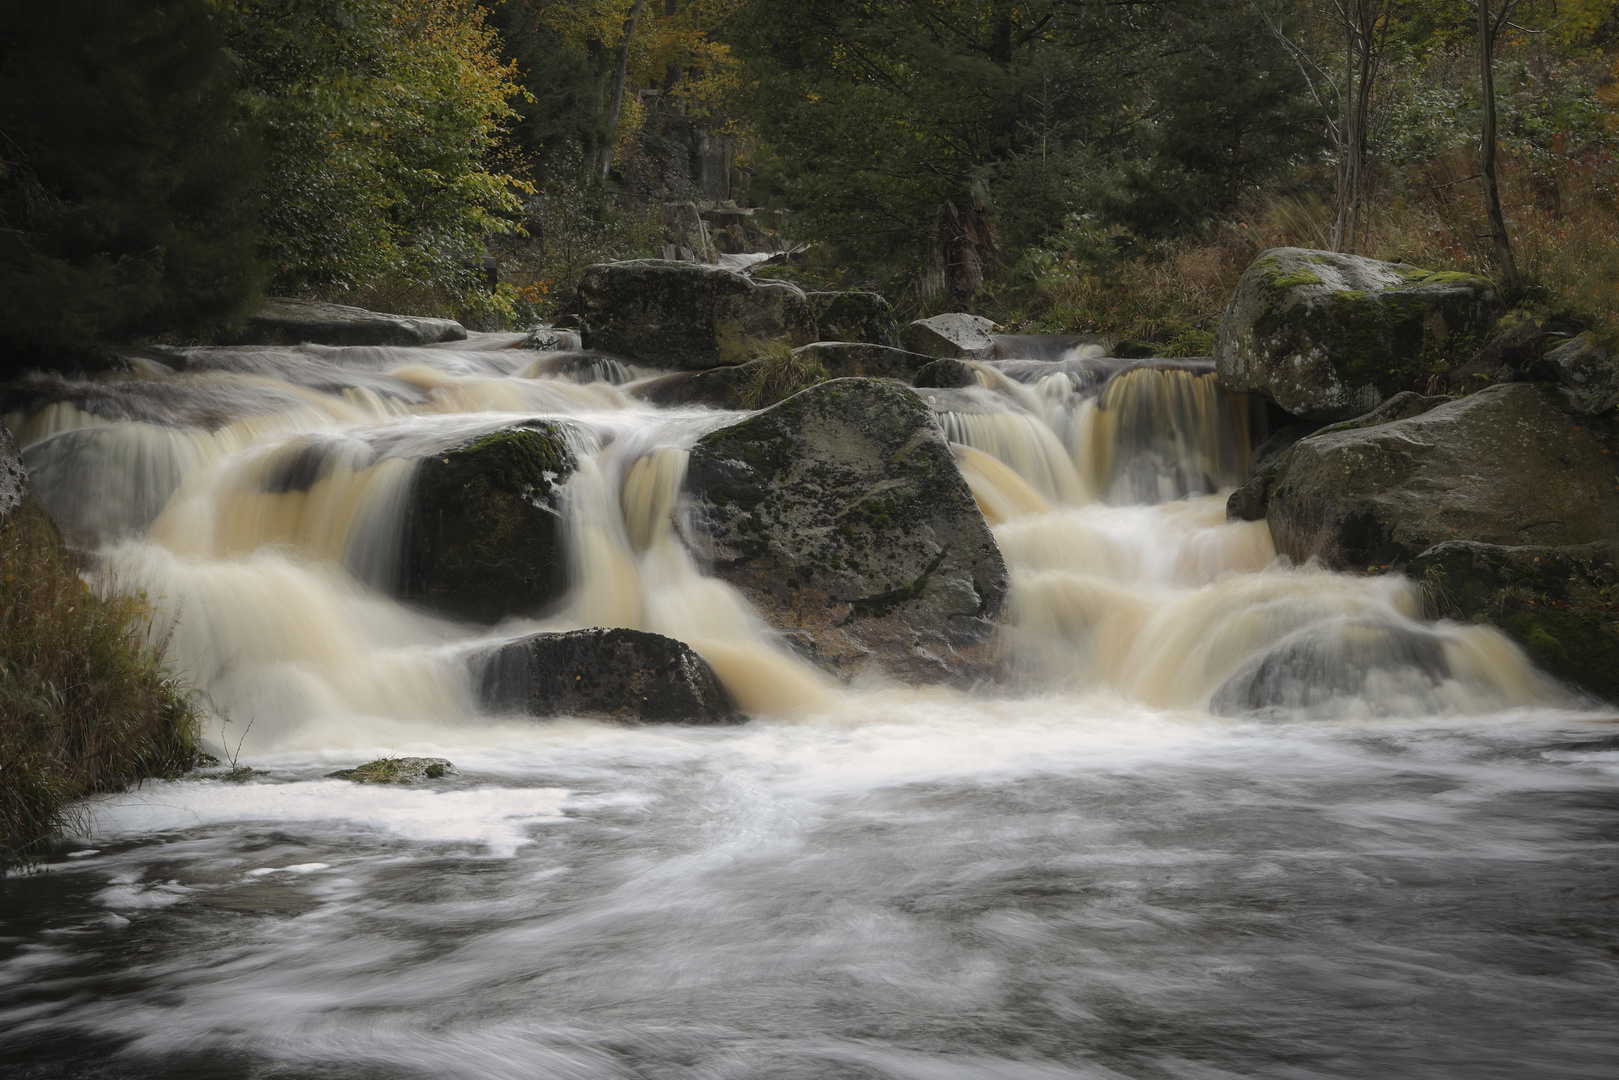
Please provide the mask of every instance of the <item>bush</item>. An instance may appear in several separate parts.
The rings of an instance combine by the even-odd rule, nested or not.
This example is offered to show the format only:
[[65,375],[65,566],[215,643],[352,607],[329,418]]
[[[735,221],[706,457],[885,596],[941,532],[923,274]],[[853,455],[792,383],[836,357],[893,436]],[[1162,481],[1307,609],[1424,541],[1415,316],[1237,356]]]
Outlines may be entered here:
[[83,824],[74,802],[90,794],[120,790],[147,777],[174,776],[191,766],[197,754],[198,720],[196,710],[177,678],[164,667],[151,635],[151,610],[140,596],[100,595],[84,582],[38,501],[27,500],[0,524],[0,872],[36,857],[58,830]]

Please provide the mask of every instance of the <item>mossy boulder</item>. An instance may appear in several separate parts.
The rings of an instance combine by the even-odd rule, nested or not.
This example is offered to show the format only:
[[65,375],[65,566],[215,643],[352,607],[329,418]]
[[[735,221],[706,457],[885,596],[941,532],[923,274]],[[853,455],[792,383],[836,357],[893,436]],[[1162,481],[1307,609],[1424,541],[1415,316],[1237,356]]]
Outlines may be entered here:
[[997,352],[993,334],[995,322],[985,317],[964,313],[947,313],[910,323],[900,331],[900,344],[904,349],[931,357],[982,360],[993,359]]
[[826,341],[865,343],[892,347],[898,345],[899,325],[892,305],[879,294],[867,291],[852,290],[848,291],[812,291],[805,294],[818,328],[818,336]]
[[492,623],[513,615],[534,615],[562,596],[568,581],[559,491],[577,464],[559,425],[548,421],[532,421],[483,435],[425,458],[419,465],[406,513],[400,596],[408,602],[439,614],[471,622]]
[[1588,692],[1612,702],[1619,702],[1619,544],[1613,541],[1568,547],[1504,546],[1459,541],[1441,544],[1422,552],[1406,566],[1406,572],[1421,584],[1426,608],[1432,617],[1494,624],[1519,641],[1546,669]]
[[640,260],[593,265],[585,270],[575,301],[586,347],[633,358],[657,367],[688,370],[744,363],[772,344],[785,341],[796,347],[816,339],[815,320],[802,290],[780,281],[758,280],[717,267],[659,260]]
[[445,758],[395,757],[374,760],[351,769],[341,770],[328,774],[330,778],[351,780],[358,783],[375,784],[408,784],[428,780],[434,780],[457,774],[458,770]]
[[1300,562],[1315,555],[1334,568],[1356,569],[1402,563],[1437,544],[1456,539],[1510,546],[1569,546],[1619,538],[1619,480],[1614,429],[1576,414],[1564,390],[1547,384],[1515,383],[1499,385],[1406,418],[1363,426],[1353,423],[1327,427],[1295,443],[1278,462],[1268,493],[1265,515],[1278,551]]
[[1232,391],[1260,393],[1293,415],[1307,420],[1334,421],[1360,416],[1400,390],[1423,390],[1431,376],[1474,354],[1487,336],[1500,307],[1491,281],[1469,274],[1438,272],[1341,253],[1292,248],[1266,250],[1243,274],[1225,308],[1215,338],[1215,361],[1220,378]]
[[1619,405],[1619,357],[1613,350],[1602,347],[1591,333],[1581,333],[1546,353],[1543,364],[1571,391],[1583,412],[1596,415],[1609,412]]
[[914,681],[971,681],[995,670],[996,620],[1006,599],[1007,572],[999,551],[929,407],[910,389],[886,380],[850,378],[821,383],[735,425],[709,433],[692,449],[686,484],[696,506],[693,546],[712,566],[714,574],[741,589],[770,624],[812,644],[811,657],[843,675],[874,672]]
[[640,630],[594,628],[563,633],[544,633],[527,636],[472,658],[481,704],[492,711],[521,712],[540,718],[560,716],[597,717],[627,722],[717,724],[743,720],[710,667],[685,642]]
[[231,343],[245,345],[294,345],[312,343],[336,346],[415,346],[467,339],[467,330],[460,324],[451,320],[378,313],[350,306],[287,298],[268,298],[256,314],[248,316],[243,327],[230,338]]
[[934,361],[933,357],[877,344],[822,341],[803,346],[793,351],[796,356],[818,366],[831,378],[853,377],[892,378],[909,382],[917,372]]

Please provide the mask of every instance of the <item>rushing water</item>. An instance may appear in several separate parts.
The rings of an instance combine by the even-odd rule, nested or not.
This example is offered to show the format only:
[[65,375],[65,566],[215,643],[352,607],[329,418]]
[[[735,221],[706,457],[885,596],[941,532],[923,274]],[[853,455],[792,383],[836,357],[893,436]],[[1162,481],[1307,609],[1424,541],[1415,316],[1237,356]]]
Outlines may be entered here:
[[[169,652],[222,712],[212,742],[259,770],[246,783],[196,777],[93,802],[87,830],[43,871],[0,883],[0,1064],[17,1075],[47,1077],[987,1078],[1609,1077],[1619,1073],[1619,727],[1540,674],[1491,628],[1425,624],[1410,584],[1277,564],[1263,523],[1226,524],[1221,491],[1240,480],[1252,438],[1248,402],[1225,395],[1197,365],[1123,365],[1086,356],[982,365],[979,387],[929,396],[1013,572],[1006,684],[973,690],[834,684],[780,647],[737,592],[700,572],[678,536],[686,448],[733,414],[650,408],[632,394],[644,371],[579,355],[524,353],[489,335],[462,347],[203,351],[98,384],[41,384],[31,409],[8,417],[47,504],[105,581],[143,589],[159,604]],[[560,607],[487,630],[456,626],[404,608],[387,596],[414,462],[469,435],[538,415],[565,420],[582,465],[566,490],[574,589]],[[654,728],[478,715],[466,672],[469,651],[538,628],[636,626],[687,639],[755,718],[739,728]],[[447,756],[461,773],[425,787],[361,787],[324,774],[385,753]]]

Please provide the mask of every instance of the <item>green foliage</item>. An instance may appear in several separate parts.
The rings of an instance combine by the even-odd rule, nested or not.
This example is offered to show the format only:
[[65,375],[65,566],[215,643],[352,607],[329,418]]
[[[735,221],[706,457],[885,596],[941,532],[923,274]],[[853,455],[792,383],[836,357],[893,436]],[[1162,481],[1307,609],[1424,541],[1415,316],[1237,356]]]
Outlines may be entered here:
[[231,316],[251,298],[259,279],[253,256],[253,149],[237,121],[228,55],[211,4],[203,0],[61,0],[51,3],[12,3],[0,6],[0,309],[10,362],[33,361],[74,346],[143,333],[196,330]]
[[495,41],[476,8],[463,0],[427,0],[405,6],[385,0],[233,0],[229,8],[230,43],[244,67],[243,107],[262,135],[267,171],[261,203],[265,252],[277,291],[336,294],[390,275],[459,293],[475,288],[478,275],[471,265],[491,235],[511,231],[507,214],[518,208],[521,183],[486,168],[516,91],[510,72],[495,56]]
[[796,354],[788,343],[781,343],[766,350],[746,365],[750,377],[739,394],[742,407],[748,409],[762,409],[781,401],[803,389],[825,381],[828,375],[823,365],[806,354]]
[[36,856],[57,830],[79,823],[72,802],[92,793],[119,790],[146,777],[178,775],[196,758],[197,714],[182,685],[164,666],[149,638],[151,611],[140,597],[98,594],[83,583],[48,517],[38,503],[29,499],[0,524],[0,871]]

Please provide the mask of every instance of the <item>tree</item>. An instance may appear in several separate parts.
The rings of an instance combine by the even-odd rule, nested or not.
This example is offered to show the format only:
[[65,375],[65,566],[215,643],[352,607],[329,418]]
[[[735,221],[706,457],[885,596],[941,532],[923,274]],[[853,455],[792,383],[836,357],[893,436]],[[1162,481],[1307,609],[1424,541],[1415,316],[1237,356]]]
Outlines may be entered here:
[[217,16],[207,0],[63,0],[48,4],[14,3],[0,8],[0,310],[13,360],[143,333],[194,332],[233,314],[252,298],[261,275],[253,254],[254,150],[237,119],[231,68]]
[[393,275],[411,282],[467,290],[477,283],[468,261],[481,252],[487,237],[514,228],[506,215],[518,210],[523,183],[488,167],[506,122],[516,117],[507,100],[518,92],[511,66],[499,58],[497,40],[476,5],[463,0],[233,0],[229,38],[244,67],[244,110],[262,133],[267,173],[261,205],[265,251],[278,290],[343,290]]
[[1479,148],[1480,170],[1495,262],[1503,284],[1515,289],[1521,281],[1500,202],[1496,171],[1497,138],[1497,116],[1493,66],[1495,46],[1502,31],[1510,24],[1521,0],[1498,0],[1492,15],[1491,0],[1470,0],[1477,14],[1477,42],[1482,120]]
[[1276,39],[1288,49],[1318,106],[1337,159],[1331,249],[1353,252],[1363,245],[1368,227],[1367,202],[1370,174],[1369,146],[1373,96],[1388,41],[1390,0],[1331,0],[1327,4],[1301,5],[1299,12],[1305,25],[1305,34],[1293,34],[1260,2],[1254,8]]

